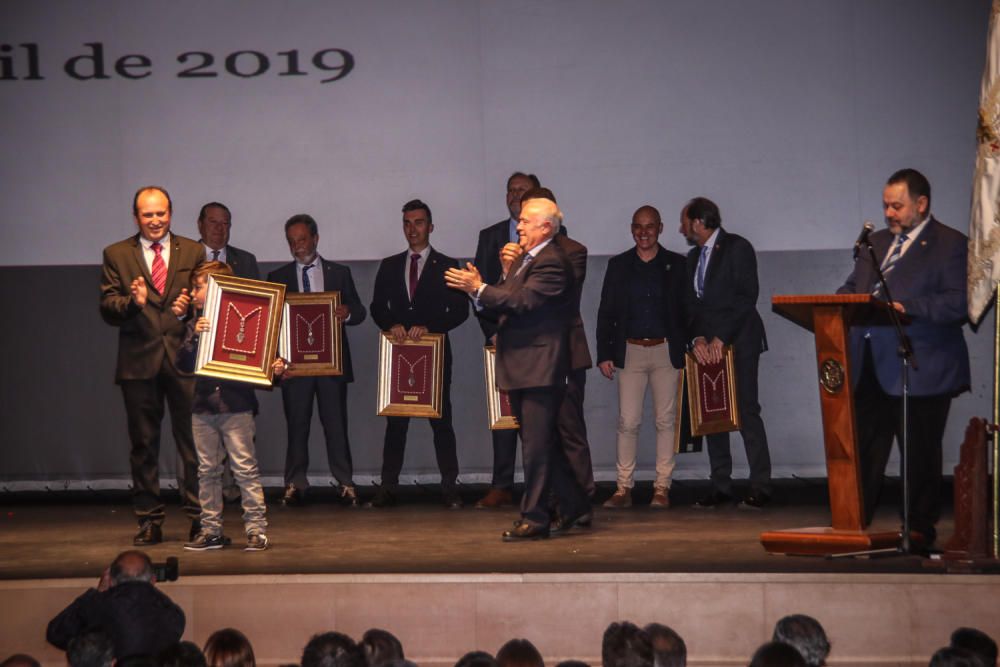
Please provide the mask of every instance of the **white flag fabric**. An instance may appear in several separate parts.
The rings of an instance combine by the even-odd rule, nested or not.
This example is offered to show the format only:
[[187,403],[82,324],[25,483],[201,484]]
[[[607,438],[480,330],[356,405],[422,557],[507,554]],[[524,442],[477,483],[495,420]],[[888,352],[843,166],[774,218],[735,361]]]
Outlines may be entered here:
[[996,286],[1000,278],[1000,25],[1000,0],[993,0],[990,16],[986,60],[981,85],[979,120],[977,131],[978,147],[973,189],[969,235],[968,272],[968,303],[970,320],[977,322],[990,304]]

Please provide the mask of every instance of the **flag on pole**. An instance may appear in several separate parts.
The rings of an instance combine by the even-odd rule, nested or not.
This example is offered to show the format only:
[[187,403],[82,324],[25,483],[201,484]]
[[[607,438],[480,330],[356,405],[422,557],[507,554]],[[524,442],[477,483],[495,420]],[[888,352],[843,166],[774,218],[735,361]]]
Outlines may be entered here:
[[977,154],[970,219],[968,265],[968,304],[970,321],[977,322],[989,306],[1000,277],[1000,25],[1000,0],[993,0],[988,33],[987,54],[982,78],[977,136]]

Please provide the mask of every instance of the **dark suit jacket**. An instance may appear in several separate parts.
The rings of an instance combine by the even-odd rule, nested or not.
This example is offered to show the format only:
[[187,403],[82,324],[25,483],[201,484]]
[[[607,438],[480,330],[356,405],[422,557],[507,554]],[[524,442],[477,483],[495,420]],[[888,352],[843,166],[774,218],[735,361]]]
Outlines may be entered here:
[[[366,317],[367,312],[360,300],[349,267],[338,263],[322,259],[322,263],[324,274],[324,290],[329,291],[340,291],[341,303],[349,307],[351,317],[344,323],[350,326],[355,326],[363,322]],[[276,269],[269,274],[267,280],[271,282],[281,283],[285,285],[288,292],[298,292],[297,263],[293,261]],[[341,378],[347,382],[353,382],[353,372],[348,337],[345,330],[343,339],[343,366],[344,372]]]
[[517,271],[520,262],[516,263],[505,281],[495,286],[487,285],[480,294],[480,303],[498,314],[496,373],[499,389],[514,390],[557,386],[564,382],[569,368],[568,331],[576,310],[573,267],[565,253],[556,243],[548,243],[522,271]]
[[[499,259],[500,249],[510,240],[509,233],[509,224],[509,218],[480,230],[475,257],[473,263],[479,271],[482,281],[493,286],[500,281],[502,274],[502,266]],[[498,321],[496,313],[489,311],[477,311],[476,315],[483,333],[487,340],[497,332]]]
[[[566,253],[572,264],[576,283],[576,315],[570,335],[571,357],[571,368],[575,370],[589,368],[593,365],[579,308],[583,285],[586,276],[588,252],[586,246],[568,237],[565,223],[560,228],[559,235],[554,239]],[[509,217],[480,231],[474,263],[480,273],[482,281],[493,286],[500,281],[502,276],[502,266],[499,259],[499,254],[502,247],[509,242]],[[475,312],[481,328],[487,340],[496,333],[498,324],[497,314],[488,309]]]
[[570,327],[569,334],[570,370],[580,370],[590,368],[593,364],[580,311],[580,306],[583,286],[586,276],[588,251],[586,247],[566,235],[564,226],[560,226],[560,233],[553,240],[563,251],[572,265],[574,277],[574,317]]
[[254,254],[227,244],[226,251],[227,262],[234,272],[235,276],[257,280],[261,279],[256,257]]
[[[132,237],[106,247],[103,252],[100,312],[106,322],[119,328],[118,356],[115,377],[116,381],[154,378],[159,373],[166,358],[169,368],[173,368],[178,349],[185,333],[185,325],[169,309],[182,288],[190,288],[190,272],[203,261],[203,246],[195,241],[172,234],[165,293],[157,294],[143,254],[139,234]],[[130,284],[139,276],[144,277],[148,290],[147,304],[140,309],[131,299]]]
[[[634,247],[609,259],[603,283],[597,322],[597,345],[599,362],[611,360],[617,368],[624,368],[627,333],[625,329],[631,303],[629,284],[633,274],[632,269],[633,262],[641,261]],[[682,308],[685,273],[685,257],[660,246],[657,255],[650,261],[659,268],[662,281],[664,315],[663,326],[667,334],[672,365],[676,368],[684,367],[684,356],[688,341],[684,331],[685,322]]]
[[[932,218],[886,277],[891,297],[905,306],[904,329],[912,343],[917,367],[910,372],[910,392],[916,396],[957,394],[970,388],[969,358],[962,328],[967,319],[967,236]],[[898,345],[894,329],[890,326],[857,325],[850,329],[849,351],[852,367],[852,380],[857,383],[862,371],[865,335],[869,335],[876,376],[884,391],[893,396],[901,396],[901,362],[896,350]],[[877,279],[866,249],[859,257],[851,274],[837,293],[869,293],[874,289]],[[871,234],[870,239],[880,266],[895,238],[887,228]]]
[[767,349],[766,334],[756,306],[759,290],[755,250],[750,243],[741,236],[730,234],[720,228],[707,268],[703,298],[697,299],[694,287],[694,278],[700,253],[700,247],[692,248],[687,257],[684,292],[688,342],[702,335],[707,341],[717,336],[725,345],[734,344],[737,354],[759,354]]
[[[431,249],[417,284],[413,302],[409,298],[404,277],[409,265],[409,251],[385,258],[381,261],[375,280],[373,298],[370,308],[373,320],[380,329],[387,330],[398,323],[406,328],[417,325],[426,327],[429,332],[446,334],[467,319],[469,310],[468,299],[462,292],[447,287],[444,278],[444,272],[449,268],[458,268],[458,261]],[[446,335],[445,344],[446,363],[451,361],[450,344]]]

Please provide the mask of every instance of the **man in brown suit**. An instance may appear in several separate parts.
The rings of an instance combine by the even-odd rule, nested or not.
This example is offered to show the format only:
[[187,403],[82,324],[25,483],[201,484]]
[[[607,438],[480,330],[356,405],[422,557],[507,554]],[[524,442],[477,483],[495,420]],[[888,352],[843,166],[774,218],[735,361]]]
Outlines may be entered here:
[[139,232],[133,236],[105,248],[103,254],[100,312],[106,323],[119,328],[118,356],[115,379],[122,389],[131,444],[130,461],[133,485],[133,506],[141,528],[133,541],[138,547],[161,543],[164,506],[160,497],[158,466],[161,425],[165,400],[170,412],[172,431],[183,469],[182,507],[192,521],[191,534],[196,534],[199,513],[197,463],[191,428],[194,379],[179,373],[173,364],[185,330],[185,324],[170,311],[172,303],[190,282],[190,272],[203,260],[203,249],[196,241],[170,234],[172,205],[169,195],[162,187],[151,186],[138,189],[133,199],[133,213]]

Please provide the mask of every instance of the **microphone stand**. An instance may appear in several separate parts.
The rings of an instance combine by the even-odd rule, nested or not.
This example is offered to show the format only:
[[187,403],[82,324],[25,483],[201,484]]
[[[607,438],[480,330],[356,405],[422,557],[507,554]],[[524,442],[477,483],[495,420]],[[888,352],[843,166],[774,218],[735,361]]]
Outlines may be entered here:
[[834,554],[827,558],[852,557],[895,554],[910,555],[912,546],[910,536],[910,500],[908,475],[909,469],[909,368],[918,369],[911,342],[903,330],[900,314],[893,305],[894,302],[869,237],[865,236],[861,244],[866,248],[879,285],[879,290],[888,305],[887,311],[897,337],[898,346],[897,353],[901,358],[902,404],[901,454],[902,464],[903,523],[900,547]]

